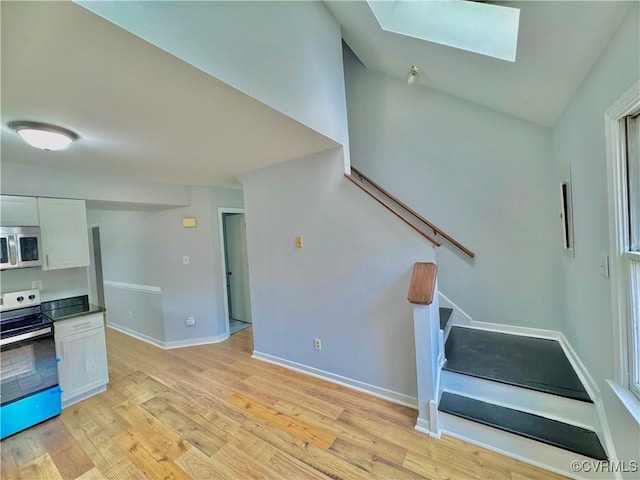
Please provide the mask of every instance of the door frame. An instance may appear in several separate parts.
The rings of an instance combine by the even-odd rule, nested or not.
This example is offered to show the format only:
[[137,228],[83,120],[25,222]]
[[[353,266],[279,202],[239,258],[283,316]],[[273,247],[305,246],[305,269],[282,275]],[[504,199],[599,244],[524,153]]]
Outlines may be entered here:
[[224,218],[224,214],[231,213],[237,213],[246,214],[244,208],[222,207],[218,207],[218,218],[219,232],[220,250],[222,270],[222,284],[224,304],[224,312],[226,324],[226,337],[230,337],[230,330],[229,301],[230,303],[229,292],[227,286],[227,276],[226,272],[228,271],[225,252],[225,241]]
[[[100,283],[98,283],[97,268],[95,261],[95,246],[93,238],[93,232],[96,227],[98,230],[98,237],[100,238],[100,223],[87,224],[87,232],[90,249],[90,265],[86,267],[87,269],[87,280],[89,288],[89,302],[93,301],[97,304],[99,304],[100,290],[102,290],[102,296],[104,305],[100,305],[106,308],[106,301],[104,295],[104,280],[103,271],[101,267],[101,274]],[[91,286],[92,278],[96,283],[96,292],[97,298],[92,298]]]

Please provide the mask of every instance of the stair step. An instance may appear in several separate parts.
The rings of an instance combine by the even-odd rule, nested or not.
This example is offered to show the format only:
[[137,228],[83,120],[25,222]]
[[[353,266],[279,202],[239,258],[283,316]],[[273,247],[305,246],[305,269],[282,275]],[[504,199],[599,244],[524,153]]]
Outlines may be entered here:
[[440,325],[440,329],[444,330],[449,319],[453,311],[453,309],[452,308],[440,307],[439,310]]
[[445,345],[446,362],[443,367],[444,370],[486,379],[586,402],[593,403],[558,342],[554,340],[508,334],[454,326],[451,329]]
[[606,454],[595,432],[579,427],[531,414],[444,391],[442,395],[439,406],[440,411],[534,440],[598,460],[607,460]]

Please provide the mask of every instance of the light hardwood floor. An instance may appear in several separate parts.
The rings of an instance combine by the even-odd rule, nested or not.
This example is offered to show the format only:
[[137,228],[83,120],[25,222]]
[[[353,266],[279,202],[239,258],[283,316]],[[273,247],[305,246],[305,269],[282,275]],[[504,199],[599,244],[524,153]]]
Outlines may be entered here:
[[435,440],[414,431],[416,411],[340,386],[252,359],[252,331],[249,327],[221,344],[192,347],[165,351],[107,328],[107,338],[110,380],[107,392],[65,409],[60,416],[0,442],[2,479],[197,479],[355,479],[507,479],[516,480],[565,478],[447,436]]

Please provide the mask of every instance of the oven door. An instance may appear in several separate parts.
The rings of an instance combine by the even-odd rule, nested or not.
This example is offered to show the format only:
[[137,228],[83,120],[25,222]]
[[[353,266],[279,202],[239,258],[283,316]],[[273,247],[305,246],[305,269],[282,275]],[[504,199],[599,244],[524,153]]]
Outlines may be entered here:
[[47,323],[14,331],[0,339],[0,395],[2,407],[9,404],[54,387],[58,386],[57,365],[52,323]]

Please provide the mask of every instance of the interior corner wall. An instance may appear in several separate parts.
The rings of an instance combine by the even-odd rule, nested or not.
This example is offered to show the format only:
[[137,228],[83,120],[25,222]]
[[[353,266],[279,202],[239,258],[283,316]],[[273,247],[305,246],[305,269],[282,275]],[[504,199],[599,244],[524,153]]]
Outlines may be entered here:
[[[109,318],[118,325],[161,343],[181,342],[223,339],[226,329],[223,311],[224,291],[221,285],[219,242],[217,232],[217,206],[242,206],[242,190],[213,187],[190,187],[190,206],[157,211],[92,210],[88,212],[89,223],[100,225],[104,281],[108,282],[105,293]],[[182,228],[182,217],[197,217],[197,228]],[[136,286],[160,288],[160,299],[145,291],[136,290]],[[194,317],[197,325],[189,327],[184,324],[187,317]],[[183,256],[189,256],[189,264],[183,264]],[[118,301],[109,302],[109,295]],[[114,283],[121,286],[112,287]]]
[[209,74],[343,145],[348,156],[348,137],[343,74],[340,26],[321,1],[305,1],[181,2],[177,1],[145,2],[76,1],[80,5]]
[[606,154],[604,112],[640,78],[640,12],[637,2],[630,10],[605,50],[553,129],[554,156],[558,172],[566,165],[571,165],[575,248],[575,258],[563,257],[561,264],[564,298],[564,315],[563,332],[599,386],[619,459],[627,461],[638,460],[640,449],[640,428],[612,393],[604,379],[614,378],[615,357],[610,281],[601,275],[601,254],[610,254]]
[[[343,177],[343,154],[340,148],[244,174],[240,178],[244,188],[255,351],[333,376],[358,382],[370,391],[384,391],[395,399],[416,396],[416,375],[412,309],[406,298],[414,261],[434,261],[434,247]],[[303,236],[303,248],[295,248],[296,236]],[[314,350],[314,338],[322,341],[322,351]]]
[[558,259],[562,248],[559,216],[559,202],[553,161],[550,129],[417,85],[408,86],[406,82],[366,69],[349,49],[345,48],[345,69],[352,164],[443,230],[477,254],[473,261],[446,243],[438,249],[439,289],[476,321],[553,330],[560,330],[561,307]]

